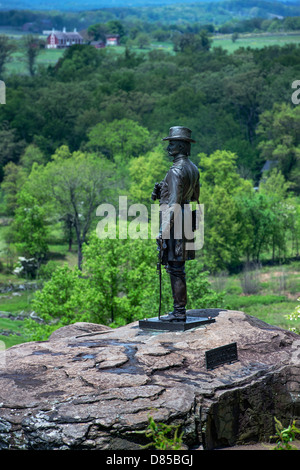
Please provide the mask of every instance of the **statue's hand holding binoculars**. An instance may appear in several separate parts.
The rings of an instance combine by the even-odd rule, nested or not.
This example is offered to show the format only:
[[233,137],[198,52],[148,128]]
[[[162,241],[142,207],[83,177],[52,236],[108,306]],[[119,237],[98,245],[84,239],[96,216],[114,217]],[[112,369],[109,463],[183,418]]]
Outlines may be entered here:
[[161,183],[155,183],[153,191],[151,195],[151,198],[154,202],[156,199],[160,199],[161,195]]

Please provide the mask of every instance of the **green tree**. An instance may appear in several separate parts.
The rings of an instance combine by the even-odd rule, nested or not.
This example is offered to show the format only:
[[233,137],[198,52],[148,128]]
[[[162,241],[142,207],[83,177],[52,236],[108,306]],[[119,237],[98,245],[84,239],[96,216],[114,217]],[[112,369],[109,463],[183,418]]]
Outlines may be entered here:
[[240,223],[243,228],[241,232],[241,237],[243,241],[243,250],[249,262],[251,260],[259,263],[262,252],[272,246],[272,236],[276,222],[275,213],[272,209],[271,201],[269,196],[263,193],[253,191],[246,194],[240,194],[237,200],[238,208],[238,212]]
[[181,35],[175,36],[174,41],[174,50],[185,53],[193,54],[198,52],[207,51],[211,48],[212,41],[207,32],[203,30],[199,34],[185,33]]
[[259,262],[263,253],[267,253],[271,249],[273,261],[277,257],[283,259],[287,253],[287,244],[288,240],[297,234],[296,209],[297,205],[294,199],[290,197],[289,189],[291,184],[287,182],[281,172],[275,168],[259,186],[258,190],[245,193],[241,193],[237,196],[236,201],[238,206],[239,218],[242,228],[241,234],[243,241],[243,249],[248,261],[252,261]]
[[237,167],[236,162],[237,156],[231,152],[219,150],[208,156],[200,153],[201,190],[200,193],[200,202],[204,204],[204,212],[205,230],[203,252],[205,265],[214,271],[228,269],[238,264],[243,253],[243,221],[239,221],[238,214],[239,214],[236,199],[239,194],[252,192],[252,184],[240,177],[237,171]]
[[0,78],[2,78],[5,70],[5,66],[12,58],[11,56],[16,49],[15,45],[14,45],[8,37],[8,36],[0,34]]
[[[89,238],[89,243],[84,246],[84,256],[83,271],[65,266],[57,268],[51,279],[47,282],[42,290],[37,292],[33,301],[33,307],[36,313],[47,324],[42,326],[31,321],[27,322],[28,331],[33,339],[42,339],[56,329],[62,326],[79,321],[85,321],[116,326],[122,325],[145,316],[145,312],[150,316],[157,315],[158,301],[157,295],[158,289],[156,269],[156,253],[155,240],[117,240],[106,239],[100,240],[94,231]],[[154,282],[157,288],[153,290]]]
[[151,141],[149,130],[141,126],[136,122],[129,119],[122,119],[120,120],[115,120],[109,123],[105,122],[98,123],[97,125],[92,128],[88,135],[89,140],[86,146],[89,150],[101,152],[110,158],[120,164],[125,161],[127,163],[131,157],[136,157],[141,153],[148,149]]
[[292,249],[292,253],[296,255],[297,256],[299,256],[300,252],[300,202],[299,197],[297,198],[289,198],[290,210],[290,215],[292,220],[291,225],[291,229]]
[[209,272],[204,270],[203,264],[197,259],[194,261],[186,263],[187,288],[188,302],[188,309],[215,308],[225,308],[224,292],[215,292],[211,285],[209,281]]
[[99,23],[95,23],[97,24],[90,25],[87,30],[88,35],[91,39],[96,40],[101,40],[104,42],[105,42],[106,36],[108,33],[109,32],[107,24]]
[[246,64],[240,65],[233,73],[228,73],[224,79],[225,96],[226,106],[231,105],[239,121],[242,125],[242,130],[245,137],[253,146],[256,136],[255,132],[259,117],[259,112],[261,97],[263,93],[265,84],[264,80],[259,69],[255,64],[253,60],[252,53],[248,52],[244,58]]
[[8,214],[13,215],[17,206],[17,201],[19,192],[22,186],[26,180],[26,173],[23,168],[19,165],[17,165],[13,162],[9,162],[4,168],[4,177],[2,182],[1,187],[4,192],[4,197],[6,206],[6,210]]
[[139,48],[143,49],[149,46],[150,44],[150,39],[148,34],[146,33],[141,32],[139,33],[138,33],[134,41],[134,42]]
[[170,164],[165,156],[165,150],[160,146],[144,155],[130,160],[129,165],[130,182],[129,195],[130,199],[134,202],[138,202],[144,204],[148,207],[151,202],[151,196],[155,182],[161,182],[169,168]]
[[250,188],[250,183],[242,179],[237,171],[237,167],[236,163],[237,159],[237,155],[232,152],[223,150],[218,150],[208,156],[204,154],[199,154],[199,163],[200,171],[203,170],[201,179],[201,183],[207,187],[222,187],[226,190],[228,194],[233,194],[240,191],[246,187]]
[[[6,105],[0,107],[0,143],[4,147],[0,149],[1,161],[6,163],[11,160],[17,162],[20,155],[34,134],[39,133],[41,128],[41,122],[36,118],[37,110],[37,102],[39,94],[39,87],[34,82],[31,86],[27,87],[27,83],[28,77],[25,76],[19,77],[15,75],[12,84],[6,87]],[[11,142],[9,145],[5,142],[6,138],[13,142],[14,150],[10,151]],[[9,157],[4,157],[6,155]]]
[[152,35],[156,41],[163,42],[169,40],[171,33],[171,31],[160,28],[158,28],[152,32]]
[[20,139],[15,128],[11,128],[7,122],[4,122],[0,128],[0,170],[1,168],[0,177],[1,180],[3,176],[2,169],[8,162],[12,161],[16,163],[18,162],[19,158],[23,151],[26,144],[24,140]]
[[147,311],[147,315],[153,315],[158,302],[153,297],[153,285],[158,287],[156,272],[156,253],[155,240],[135,239],[100,239],[93,233],[84,251],[84,271],[89,279],[90,286],[96,294],[99,288],[104,295],[104,303],[102,303],[102,311],[106,313],[108,321],[118,324],[125,324],[143,316]]
[[238,32],[234,32],[231,36],[231,39],[233,43],[235,43],[239,37],[239,33]]
[[71,153],[67,146],[63,146],[56,151],[51,160],[45,167],[34,165],[27,184],[28,190],[37,195],[49,209],[53,213],[61,218],[67,215],[71,215],[73,221],[77,244],[78,254],[78,268],[81,269],[82,261],[82,247],[89,231],[96,218],[96,208],[110,195],[113,190],[112,186],[114,169],[112,163],[102,157],[78,151]]
[[67,82],[77,80],[85,80],[88,75],[95,72],[101,63],[103,52],[95,48],[88,45],[73,45],[65,50],[63,57],[58,62],[55,68],[55,72],[59,81]]
[[293,107],[285,103],[279,104],[275,103],[272,110],[267,110],[260,116],[260,120],[257,132],[261,139],[261,141],[258,146],[261,152],[261,157],[265,160],[272,160],[278,163],[278,168],[287,180],[293,182],[293,188],[298,194],[300,191],[300,110],[299,106]]
[[123,191],[128,188],[129,183],[128,164],[131,159],[145,153],[151,148],[152,138],[148,129],[140,125],[136,122],[130,119],[125,118],[123,119],[116,119],[108,123],[104,121],[94,126],[88,134],[88,141],[84,147],[87,151],[100,152],[116,164],[116,170],[115,174],[119,182],[119,189]]
[[259,193],[266,195],[269,199],[269,206],[274,215],[273,216],[273,220],[274,222],[271,227],[271,235],[272,257],[273,261],[275,259],[276,249],[280,258],[286,253],[288,239],[297,233],[297,224],[295,216],[296,201],[290,194],[291,183],[286,181],[282,173],[277,169],[273,169],[265,180],[259,185]]
[[29,72],[31,76],[35,76],[35,69],[37,56],[38,56],[41,50],[42,43],[40,39],[37,37],[31,34],[30,34],[23,37],[23,43],[25,50],[25,54]]
[[[53,80],[48,84],[38,88],[37,96],[35,100],[35,108],[33,118],[37,129],[31,130],[31,135],[34,135],[34,141],[36,144],[48,158],[54,153],[56,149],[62,145],[68,145],[71,150],[77,150],[85,136],[85,131],[82,132],[81,127],[77,123],[82,122],[84,113],[93,111],[90,93],[88,87],[83,82],[72,82],[72,86],[68,83],[63,83],[57,80]],[[71,71],[74,75],[74,70]]]
[[30,258],[34,258],[39,265],[45,260],[48,253],[46,217],[46,211],[38,202],[38,200],[24,189],[22,189],[18,196],[17,203],[18,207],[15,211],[15,215],[10,232],[12,239],[21,255]]
[[45,157],[41,150],[34,144],[29,144],[26,148],[24,152],[20,157],[20,164],[24,171],[28,174],[30,174],[32,167],[34,163],[41,165],[45,164],[47,162]]
[[259,189],[260,193],[264,193],[270,195],[274,195],[277,201],[284,201],[289,195],[289,191],[292,185],[292,184],[285,179],[281,171],[274,167],[268,174],[266,179],[260,182]]
[[77,268],[71,269],[66,265],[57,268],[54,272],[50,280],[44,283],[43,289],[35,292],[32,307],[44,324],[40,324],[30,318],[26,319],[25,324],[25,331],[30,340],[47,340],[50,334],[58,328],[79,321],[90,321],[92,317],[87,312],[87,303],[82,294],[84,292],[85,282],[80,275],[80,271]]
[[108,29],[108,33],[111,34],[118,34],[120,37],[121,39],[124,35],[125,37],[125,30],[123,24],[118,20],[111,20],[106,23]]

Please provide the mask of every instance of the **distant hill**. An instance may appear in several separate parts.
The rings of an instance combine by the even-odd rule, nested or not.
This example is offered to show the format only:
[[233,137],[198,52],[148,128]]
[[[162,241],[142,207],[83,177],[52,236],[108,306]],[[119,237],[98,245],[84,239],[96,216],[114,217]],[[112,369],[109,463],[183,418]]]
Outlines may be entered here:
[[[197,24],[204,25],[212,24],[218,26],[234,21],[241,21],[255,18],[270,19],[300,16],[300,5],[297,0],[288,2],[264,0],[215,0],[207,2],[183,0],[179,3],[174,3],[174,0],[164,0],[163,6],[160,0],[131,0],[133,6],[123,0],[67,0],[63,3],[59,0],[52,0],[51,3],[44,0],[10,0],[9,8],[0,0],[0,27],[10,27],[22,30],[28,25],[34,25],[36,32],[55,28],[60,30],[64,27],[69,28],[76,28],[80,31],[87,29],[90,25],[98,23],[105,23],[111,20],[119,20],[130,26],[137,21],[141,24],[149,23],[161,27],[161,25],[173,25],[187,27]],[[146,4],[151,2],[151,6]]]
[[194,6],[198,6],[206,10],[212,8],[212,5],[222,5],[225,9],[229,8],[235,11],[240,8],[247,10],[251,13],[251,9],[255,9],[260,10],[263,15],[270,13],[286,16],[290,15],[295,16],[291,13],[299,0],[280,1],[230,0],[231,1],[217,0],[210,0],[210,2],[190,0],[181,0],[177,2],[173,0],[116,0],[66,0],[62,3],[61,0],[53,0],[49,2],[46,0],[11,0],[7,2],[0,0],[0,11],[14,9],[23,10],[46,11],[56,10],[61,11],[78,11],[97,10],[105,8],[111,9],[114,8],[163,8],[167,5]]
[[[41,11],[45,10],[49,11],[55,9],[62,11],[63,10],[67,10],[71,11],[78,10],[84,11],[85,10],[94,9],[128,7],[137,7],[160,6],[178,3],[184,4],[197,3],[204,3],[202,2],[195,2],[195,0],[181,0],[177,2],[173,0],[128,0],[130,1],[122,0],[86,0],[82,1],[78,0],[66,0],[63,2],[56,0],[49,2],[45,0],[10,0],[9,4],[0,0],[0,10],[19,9],[25,9]],[[221,0],[212,0],[208,3],[218,2]]]

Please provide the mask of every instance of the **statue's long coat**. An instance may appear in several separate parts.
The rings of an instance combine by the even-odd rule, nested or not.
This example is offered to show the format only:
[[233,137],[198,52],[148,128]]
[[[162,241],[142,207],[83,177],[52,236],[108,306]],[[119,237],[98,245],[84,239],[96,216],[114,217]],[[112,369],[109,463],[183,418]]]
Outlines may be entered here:
[[[196,165],[185,156],[180,155],[175,158],[172,166],[161,183],[160,205],[161,211],[161,217],[160,232],[165,243],[166,248],[163,258],[163,264],[167,264],[168,261],[185,261],[195,258],[195,250],[188,250],[187,242],[192,242],[191,224],[192,220],[190,207],[186,205],[193,201],[199,202],[199,171]],[[186,227],[189,227],[189,233],[187,233]]]

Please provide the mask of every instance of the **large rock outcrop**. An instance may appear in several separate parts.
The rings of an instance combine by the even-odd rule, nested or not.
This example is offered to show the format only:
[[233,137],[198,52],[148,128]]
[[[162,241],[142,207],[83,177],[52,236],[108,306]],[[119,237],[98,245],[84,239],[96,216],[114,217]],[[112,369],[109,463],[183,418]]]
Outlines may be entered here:
[[[202,445],[205,450],[245,442],[266,441],[274,432],[274,415],[284,423],[300,417],[300,336],[270,325],[238,311],[213,311],[216,322],[186,332],[149,332],[141,330],[137,322],[114,330],[97,324],[78,323],[57,330],[48,341],[26,343],[14,346],[6,351],[6,365],[0,369],[0,449],[136,449],[148,442],[140,431],[147,429],[149,413],[158,422],[180,424],[184,434],[184,444],[190,448]],[[205,351],[233,342],[237,343],[238,361],[222,365],[212,370],[206,368]]]

